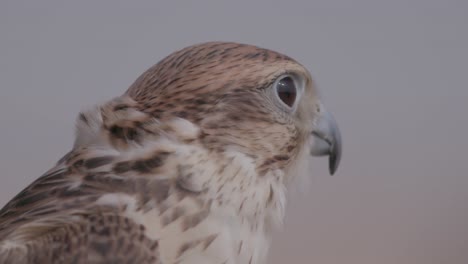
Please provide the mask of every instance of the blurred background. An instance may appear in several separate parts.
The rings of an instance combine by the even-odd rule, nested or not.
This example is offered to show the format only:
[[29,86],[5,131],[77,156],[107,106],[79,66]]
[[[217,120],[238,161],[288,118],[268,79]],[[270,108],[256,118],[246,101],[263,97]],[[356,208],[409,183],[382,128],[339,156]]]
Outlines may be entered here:
[[310,186],[304,194],[295,196],[289,202],[284,230],[276,234],[269,264],[289,263],[352,264],[374,263],[385,264],[468,263],[468,2],[461,0],[391,0],[218,1],[39,1],[2,0],[0,6],[0,165],[1,170],[0,205],[4,204],[18,192],[52,166],[72,146],[75,116],[82,109],[121,94],[146,69],[170,53],[191,44],[214,40],[233,41],[257,45],[284,53],[298,60],[311,71],[327,105],[340,124],[344,142],[344,157],[336,176],[328,176],[326,159],[314,159]]

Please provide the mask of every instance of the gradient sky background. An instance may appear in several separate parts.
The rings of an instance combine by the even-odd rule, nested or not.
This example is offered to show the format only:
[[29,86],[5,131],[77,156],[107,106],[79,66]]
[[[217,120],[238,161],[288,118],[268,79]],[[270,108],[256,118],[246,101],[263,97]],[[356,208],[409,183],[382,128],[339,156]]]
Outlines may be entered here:
[[4,204],[29,183],[51,167],[72,146],[75,116],[81,109],[121,94],[145,69],[175,50],[191,44],[212,40],[225,40],[253,44],[279,51],[297,59],[310,70],[320,88],[328,109],[333,111],[340,125],[344,142],[344,154],[341,166],[336,176],[327,176],[326,159],[314,159],[310,187],[304,195],[295,195],[289,202],[285,229],[276,236],[269,263],[371,264],[421,264],[434,263],[467,264],[468,257],[468,1],[401,0],[237,1],[50,1],[1,0],[0,5],[0,165],[1,171],[0,204]]

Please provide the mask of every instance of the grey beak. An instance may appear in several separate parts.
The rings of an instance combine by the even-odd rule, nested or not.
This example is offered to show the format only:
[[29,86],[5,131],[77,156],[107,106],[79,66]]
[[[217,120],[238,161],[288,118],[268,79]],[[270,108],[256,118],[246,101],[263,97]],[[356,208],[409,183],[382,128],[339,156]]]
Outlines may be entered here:
[[311,155],[316,156],[320,156],[329,155],[329,171],[332,176],[335,173],[339,165],[341,157],[342,148],[341,135],[337,124],[332,114],[328,112],[323,108],[320,115],[316,121],[315,126],[312,132],[313,139],[311,149]]

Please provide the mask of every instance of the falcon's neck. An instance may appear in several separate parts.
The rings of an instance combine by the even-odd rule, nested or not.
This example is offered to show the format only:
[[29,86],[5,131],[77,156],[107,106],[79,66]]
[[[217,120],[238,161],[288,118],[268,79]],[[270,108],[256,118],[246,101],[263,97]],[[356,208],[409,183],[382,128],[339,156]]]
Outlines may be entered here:
[[[162,248],[165,235],[164,226],[181,221],[180,236],[189,240],[205,234],[209,237],[215,231],[226,242],[240,251],[243,243],[246,248],[238,258],[244,260],[235,263],[248,263],[248,259],[253,257],[259,261],[264,258],[269,245],[272,229],[281,225],[284,216],[285,194],[283,170],[277,169],[267,169],[259,170],[258,161],[251,155],[247,155],[238,148],[233,147],[222,150],[209,148],[201,139],[201,130],[194,124],[184,119],[177,118],[162,122],[136,109],[128,98],[120,98],[80,115],[75,146],[76,150],[83,150],[79,157],[85,161],[93,159],[103,151],[108,154],[112,164],[93,168],[98,173],[115,173],[131,186],[135,186],[131,194],[126,186],[116,185],[111,188],[113,192],[98,201],[98,204],[111,205],[125,201],[124,209],[136,219],[147,225],[148,232],[161,239]],[[120,189],[125,190],[125,199],[114,197]],[[184,231],[189,227],[199,235],[194,236]],[[172,241],[174,233],[169,233],[166,241]]]
[[204,135],[200,128],[185,119],[177,118],[170,119],[163,122],[149,115],[138,110],[137,103],[125,96],[117,98],[90,111],[81,113],[78,117],[75,149],[92,147],[100,149],[110,148],[115,153],[120,153],[121,159],[141,164],[154,158],[156,153],[163,153],[164,159],[158,161],[166,163],[152,173],[148,168],[135,166],[134,170],[124,171],[127,176],[153,173],[155,177],[162,173],[166,173],[165,178],[174,178],[178,187],[201,196],[205,196],[221,206],[231,206],[237,209],[237,214],[243,216],[252,221],[266,221],[268,225],[281,223],[284,213],[285,194],[284,181],[284,172],[276,166],[265,166],[265,162],[269,158],[248,154],[236,145],[227,146],[222,149],[210,147],[204,139]]

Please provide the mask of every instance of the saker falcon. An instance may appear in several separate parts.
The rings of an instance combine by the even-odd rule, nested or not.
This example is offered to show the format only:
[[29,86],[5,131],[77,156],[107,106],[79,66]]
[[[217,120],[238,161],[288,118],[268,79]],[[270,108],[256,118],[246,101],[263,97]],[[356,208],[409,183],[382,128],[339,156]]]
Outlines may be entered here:
[[301,171],[311,155],[329,155],[329,167],[331,175],[337,170],[341,154],[340,133],[336,124],[321,102],[308,71],[295,60],[276,52],[249,45],[219,42],[211,42],[188,47],[170,55],[143,73],[123,95],[79,114],[77,119],[76,138],[73,148],[51,169],[12,199],[0,212],[0,263],[67,263],[254,264],[265,263],[273,229],[282,224],[287,187],[292,179],[302,174],[311,175],[312,171]]

